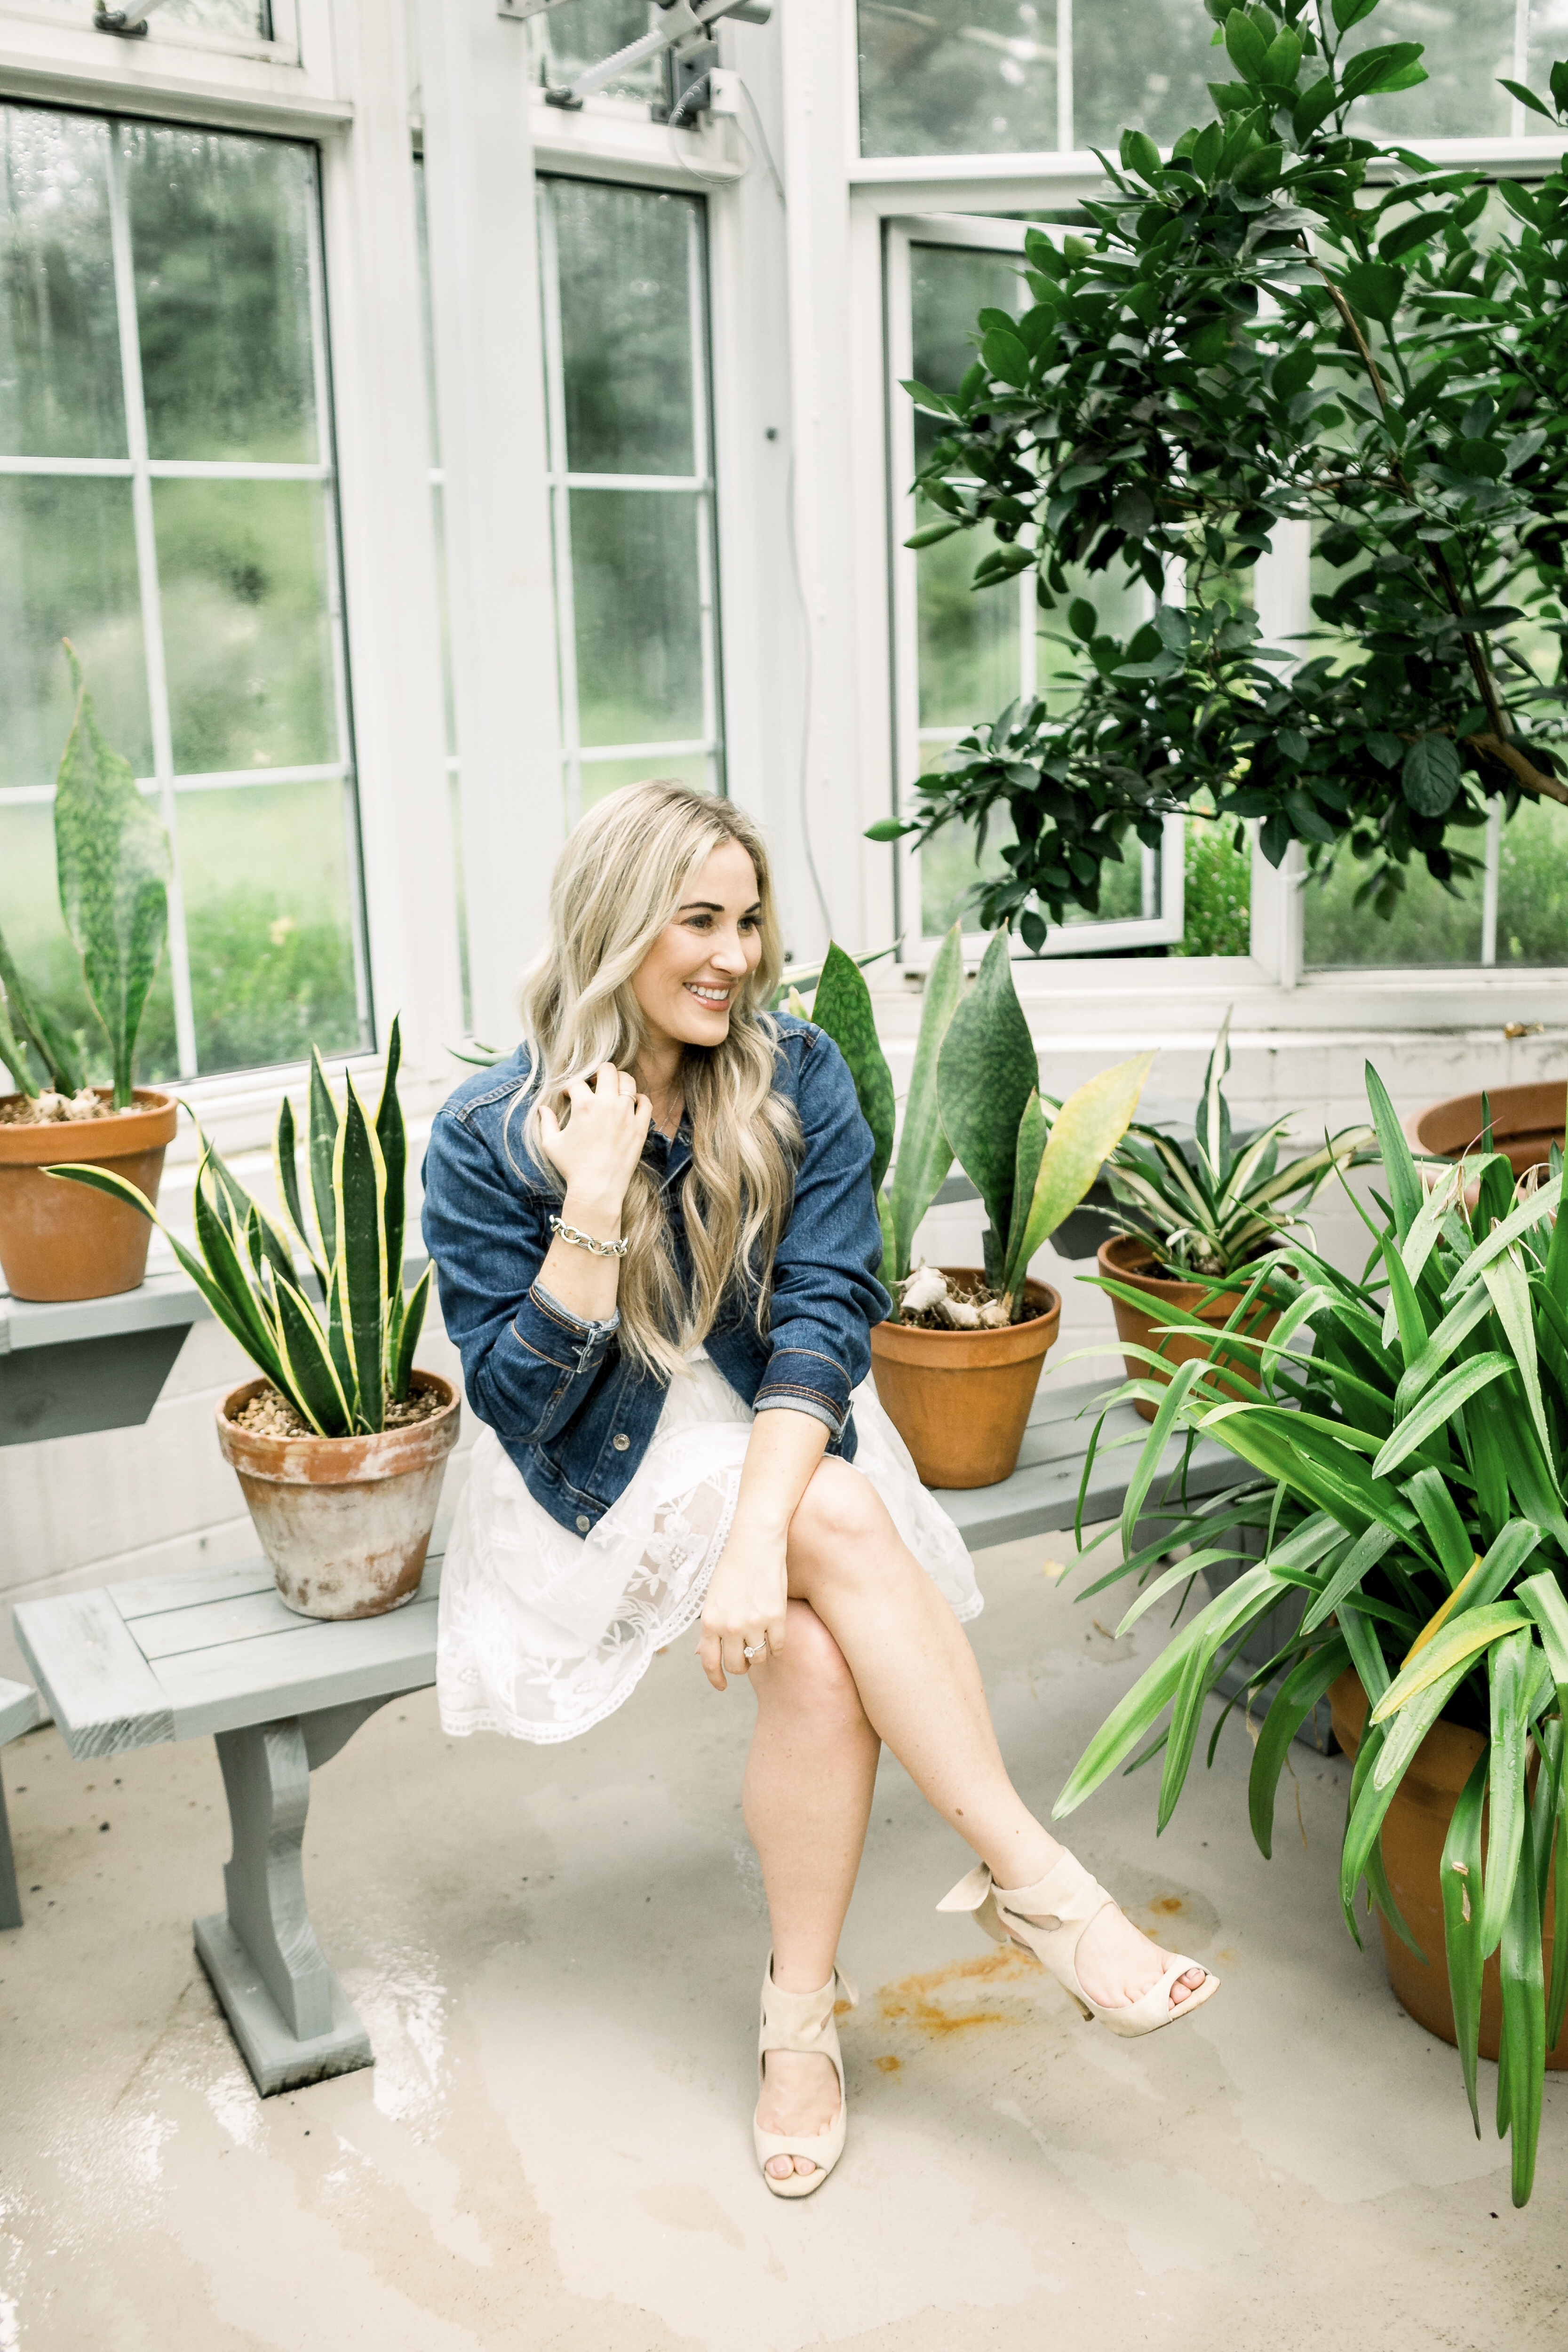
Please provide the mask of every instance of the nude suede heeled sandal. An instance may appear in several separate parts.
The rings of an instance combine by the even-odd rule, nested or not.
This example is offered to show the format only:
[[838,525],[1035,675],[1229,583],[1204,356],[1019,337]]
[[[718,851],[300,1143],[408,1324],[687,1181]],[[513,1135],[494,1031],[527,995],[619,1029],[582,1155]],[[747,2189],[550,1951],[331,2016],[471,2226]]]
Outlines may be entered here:
[[1205,1969],[1204,1983],[1173,2006],[1170,1997],[1179,1978],[1204,1966],[1184,1956],[1174,1957],[1157,1980],[1135,2001],[1107,2008],[1094,2002],[1083,1989],[1076,1969],[1076,1948],[1085,1930],[1105,1906],[1116,1907],[1113,1898],[1071,1854],[1065,1852],[1045,1878],[1029,1887],[1004,1890],[995,1885],[986,1865],[978,1864],[937,1906],[940,1911],[972,1911],[984,1932],[999,1942],[1023,1941],[1080,2008],[1086,2019],[1101,2021],[1121,2037],[1139,2037],[1191,2015],[1219,1990],[1219,1979]]
[[[839,2088],[839,2109],[826,2132],[811,2137],[769,2133],[752,2121],[757,2158],[767,2188],[775,2195],[793,2199],[809,2195],[821,2186],[842,2155],[847,2131],[847,2094],[836,2019],[836,2003],[841,1996],[850,2007],[858,2006],[858,1993],[837,1969],[823,1988],[803,1994],[784,1991],[773,1981],[771,1953],[764,1973],[758,2048],[759,2088],[763,2083],[765,2055],[772,2050],[825,2055],[834,2067]],[[777,2179],[765,2170],[770,2159],[781,2156],[807,2158],[816,2168],[810,2175],[795,2172]]]

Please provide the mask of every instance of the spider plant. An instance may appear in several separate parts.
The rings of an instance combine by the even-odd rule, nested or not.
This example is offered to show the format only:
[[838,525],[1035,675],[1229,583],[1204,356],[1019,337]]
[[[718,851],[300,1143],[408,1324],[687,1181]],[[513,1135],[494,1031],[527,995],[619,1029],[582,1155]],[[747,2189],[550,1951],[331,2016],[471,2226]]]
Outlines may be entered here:
[[[1384,1872],[1379,1841],[1386,1811],[1424,1738],[1439,1717],[1470,1725],[1487,1742],[1454,1813],[1441,1867],[1447,1960],[1465,2084],[1479,2133],[1477,2057],[1482,1965],[1499,1952],[1503,2020],[1497,2129],[1511,2132],[1513,2201],[1525,2203],[1532,2183],[1544,2063],[1568,2012],[1568,1787],[1563,1777],[1563,1725],[1568,1704],[1568,1219],[1561,1219],[1562,1154],[1538,1187],[1490,1150],[1440,1171],[1413,1158],[1383,1084],[1369,1066],[1368,1091],[1387,1191],[1364,1278],[1347,1277],[1300,1242],[1253,1280],[1285,1309],[1271,1339],[1251,1340],[1263,1377],[1257,1400],[1227,1399],[1202,1362],[1182,1364],[1165,1388],[1128,1492],[1121,1529],[1129,1556],[1117,1574],[1146,1577],[1174,1540],[1198,1538],[1237,1516],[1233,1501],[1206,1507],[1138,1551],[1133,1536],[1172,1431],[1217,1441],[1260,1475],[1269,1505],[1259,1559],[1178,1633],[1099,1730],[1066,1785],[1056,1811],[1068,1813],[1138,1748],[1163,1755],[1157,1815],[1162,1829],[1177,1804],[1199,1734],[1204,1700],[1260,1620],[1293,1594],[1304,1609],[1298,1626],[1255,1680],[1282,1679],[1266,1716],[1251,1765],[1248,1807],[1255,1838],[1268,1853],[1277,1783],[1291,1738],[1331,1683],[1353,1667],[1370,1706],[1351,1781],[1339,1891],[1352,1936],[1359,1884],[1413,1949]],[[1163,1570],[1130,1609],[1124,1626],[1207,1562],[1197,1553]],[[1553,1954],[1550,1984],[1542,1982],[1542,1927],[1553,1863]]]
[[[105,1168],[62,1163],[47,1172],[117,1196],[159,1224],[213,1312],[313,1432],[326,1437],[374,1433],[384,1428],[386,1406],[408,1397],[414,1354],[428,1301],[432,1268],[427,1266],[405,1299],[402,1277],[405,1213],[406,1129],[396,1088],[401,1032],[394,1019],[380,1102],[373,1120],[349,1074],[342,1107],[331,1095],[318,1052],[312,1049],[304,1132],[300,1134],[287,1097],[279,1108],[275,1135],[275,1165],[289,1234],[258,1205],[200,1129],[201,1157],[195,1192],[195,1253],[169,1233],[135,1187]],[[302,1250],[317,1300],[311,1300],[294,1255],[295,1241]]]
[[1346,1129],[1313,1151],[1280,1164],[1280,1141],[1294,1114],[1287,1114],[1237,1146],[1223,1085],[1230,1066],[1228,1010],[1211,1054],[1194,1118],[1195,1136],[1190,1150],[1149,1127],[1134,1124],[1106,1165],[1106,1175],[1121,1212],[1113,1212],[1121,1230],[1144,1242],[1153,1255],[1180,1278],[1225,1278],[1257,1258],[1283,1234],[1303,1229],[1300,1211],[1309,1205],[1327,1180],[1365,1150],[1372,1139],[1371,1128]]

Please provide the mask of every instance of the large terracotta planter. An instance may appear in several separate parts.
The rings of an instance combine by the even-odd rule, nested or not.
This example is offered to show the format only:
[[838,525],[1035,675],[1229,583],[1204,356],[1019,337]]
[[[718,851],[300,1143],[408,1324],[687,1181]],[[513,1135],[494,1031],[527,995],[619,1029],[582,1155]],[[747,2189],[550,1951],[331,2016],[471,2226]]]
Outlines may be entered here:
[[[148,1220],[128,1205],[81,1184],[52,1178],[43,1171],[50,1164],[75,1161],[105,1167],[126,1178],[155,1205],[166,1148],[175,1135],[179,1108],[173,1097],[153,1090],[136,1089],[133,1108],[107,1118],[28,1126],[0,1125],[0,1268],[14,1297],[33,1301],[80,1300],[112,1296],[139,1286],[144,1276],[152,1228]],[[20,1096],[0,1097],[0,1104],[15,1104]]]
[[[1392,1894],[1427,1959],[1422,1964],[1378,1912],[1391,1988],[1405,2011],[1430,2032],[1452,2044],[1457,2042],[1448,1981],[1440,1885],[1440,1859],[1455,1805],[1485,1744],[1478,1732],[1439,1720],[1427,1734],[1397,1790],[1382,1828],[1382,1853]],[[1353,1760],[1368,1710],[1364,1691],[1352,1671],[1331,1685],[1333,1730],[1342,1748]],[[1501,2004],[1498,1958],[1495,1953],[1484,1966],[1479,2047],[1483,2058],[1498,2057],[1501,2028]],[[1545,2062],[1551,2069],[1568,2069],[1567,2025]],[[1552,1964],[1552,1905],[1549,1892],[1543,1948],[1547,1981]]]
[[[1171,1368],[1195,1358],[1216,1360],[1213,1344],[1161,1328],[1173,1322],[1199,1322],[1219,1328],[1230,1318],[1244,1294],[1241,1288],[1215,1296],[1202,1284],[1170,1279],[1144,1270],[1153,1265],[1147,1245],[1134,1236],[1122,1234],[1102,1244],[1098,1254],[1098,1273],[1147,1296],[1152,1303],[1146,1314],[1114,1296],[1111,1301],[1120,1339],[1155,1350]],[[1221,1383],[1238,1396],[1257,1388],[1258,1358],[1254,1349],[1220,1349]],[[1266,1339],[1279,1320],[1279,1312],[1255,1309],[1242,1328],[1254,1338]],[[1168,1382],[1170,1372],[1130,1356],[1124,1360],[1129,1376]],[[1156,1406],[1140,1399],[1135,1409],[1147,1421],[1154,1420]]]
[[237,1473],[264,1550],[273,1567],[279,1596],[290,1610],[313,1619],[352,1619],[383,1614],[411,1601],[419,1587],[446,1463],[458,1434],[459,1403],[451,1384],[430,1372],[416,1372],[416,1380],[442,1392],[443,1409],[422,1422],[363,1437],[283,1439],[258,1434],[238,1425],[232,1416],[268,1383],[257,1378],[233,1390],[216,1408],[220,1449]]
[[[923,1484],[939,1488],[965,1489],[994,1485],[1013,1474],[1045,1357],[1059,1330],[1061,1301],[1055,1290],[1030,1279],[1024,1289],[1032,1319],[994,1330],[942,1331],[887,1321],[873,1328],[870,1336],[873,1372],[879,1397],[909,1448]],[[942,1267],[951,1284],[981,1280],[976,1269]]]
[[[1507,1155],[1517,1175],[1548,1160],[1552,1143],[1563,1143],[1565,1118],[1568,1115],[1568,1082],[1555,1081],[1488,1089],[1495,1148]],[[1413,1142],[1432,1156],[1458,1160],[1479,1149],[1484,1118],[1479,1092],[1445,1099],[1427,1107],[1406,1124]]]

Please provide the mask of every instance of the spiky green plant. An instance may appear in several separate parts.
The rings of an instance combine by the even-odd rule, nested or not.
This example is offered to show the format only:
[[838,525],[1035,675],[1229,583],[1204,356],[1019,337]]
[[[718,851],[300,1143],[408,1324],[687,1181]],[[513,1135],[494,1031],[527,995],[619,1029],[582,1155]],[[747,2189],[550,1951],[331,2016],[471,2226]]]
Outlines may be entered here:
[[1152,1128],[1133,1125],[1107,1164],[1106,1175],[1119,1206],[1121,1229],[1144,1241],[1154,1255],[1184,1276],[1226,1278],[1286,1234],[1302,1228],[1300,1214],[1337,1170],[1353,1163],[1372,1144],[1373,1130],[1365,1125],[1343,1130],[1319,1149],[1279,1165],[1279,1142],[1294,1114],[1287,1114],[1237,1146],[1223,1085],[1230,1066],[1228,1010],[1211,1054],[1194,1120],[1194,1140],[1190,1151]]
[[[75,649],[64,642],[77,700],[57,780],[54,817],[59,899],[65,925],[81,959],[84,984],[109,1043],[114,1109],[132,1106],[134,1044],[159,962],[167,931],[167,883],[173,866],[167,833],[137,788],[132,765],[102,736]],[[20,1089],[36,1098],[40,1086],[28,1056],[35,1055],[52,1088],[74,1096],[85,1082],[80,1057],[56,1014],[26,984],[0,939],[0,1055]]]
[[1153,1056],[1139,1055],[1096,1076],[1060,1106],[1040,1096],[1035,1049],[1013,980],[1006,932],[991,940],[973,988],[965,994],[960,928],[952,926],[930,970],[893,1181],[881,1183],[894,1151],[895,1095],[865,980],[850,957],[830,946],[810,1015],[844,1051],[875,1143],[872,1170],[891,1279],[900,1283],[910,1273],[916,1232],[956,1157],[980,1192],[989,1221],[984,1244],[987,1279],[1012,1321],[1026,1310],[1025,1283],[1029,1261],[1086,1194],[1108,1153],[1124,1134]]
[[[401,1033],[394,1019],[381,1100],[373,1121],[349,1073],[341,1108],[329,1087],[319,1053],[312,1051],[303,1136],[287,1098],[279,1108],[275,1136],[277,1181],[292,1235],[303,1251],[321,1299],[308,1297],[289,1238],[245,1190],[205,1135],[195,1194],[196,1255],[169,1234],[174,1252],[216,1316],[311,1429],[325,1437],[372,1433],[384,1429],[386,1405],[408,1397],[414,1353],[427,1307],[432,1270],[427,1266],[405,1299],[402,1278],[405,1213],[406,1129],[396,1089]],[[104,1168],[63,1163],[47,1171],[122,1199],[168,1233],[136,1187]]]
[[[1538,1186],[1489,1150],[1453,1168],[1424,1167],[1414,1159],[1383,1084],[1369,1066],[1366,1079],[1389,1203],[1373,1230],[1375,1276],[1346,1276],[1298,1240],[1247,1287],[1284,1311],[1270,1340],[1242,1338],[1261,1366],[1261,1394],[1233,1401],[1202,1361],[1182,1364],[1163,1389],[1135,1381],[1120,1393],[1159,1402],[1122,1512],[1123,1575],[1145,1576],[1175,1543],[1199,1543],[1140,1596],[1122,1626],[1221,1553],[1203,1549],[1215,1528],[1251,1517],[1264,1556],[1196,1614],[1114,1709],[1071,1773],[1055,1810],[1068,1813],[1137,1749],[1163,1753],[1157,1818],[1163,1829],[1178,1801],[1202,1726],[1203,1702],[1258,1624],[1291,1595],[1305,1606],[1297,1629],[1254,1678],[1276,1690],[1253,1755],[1248,1805],[1257,1843],[1268,1853],[1276,1789],[1291,1738],[1332,1682],[1353,1666],[1370,1709],[1351,1780],[1339,1887],[1351,1934],[1362,1881],[1394,1931],[1415,1948],[1387,1884],[1379,1846],[1384,1816],[1428,1729],[1442,1717],[1481,1730],[1487,1744],[1454,1814],[1441,1864],[1447,1966],[1465,2085],[1479,2133],[1476,2073],[1482,1965],[1499,1951],[1504,2018],[1497,2128],[1512,2133],[1513,2201],[1526,2202],[1532,2182],[1544,2062],[1568,2015],[1568,1785],[1563,1777],[1563,1725],[1568,1717],[1568,1218],[1561,1217],[1562,1153]],[[1240,1507],[1229,1497],[1167,1524],[1155,1544],[1133,1547],[1172,1432],[1217,1440],[1265,1482]],[[1554,1864],[1551,1985],[1542,1983],[1542,1916]],[[1291,1348],[1300,1332],[1311,1334],[1310,1356]]]

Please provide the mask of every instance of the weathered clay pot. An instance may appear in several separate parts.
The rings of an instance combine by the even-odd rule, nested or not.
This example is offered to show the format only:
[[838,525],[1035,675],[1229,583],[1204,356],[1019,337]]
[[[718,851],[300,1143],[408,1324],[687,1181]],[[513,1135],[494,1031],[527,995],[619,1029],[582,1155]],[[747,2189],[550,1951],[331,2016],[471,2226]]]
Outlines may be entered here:
[[[1032,1319],[994,1330],[938,1331],[887,1321],[871,1329],[872,1368],[879,1397],[908,1446],[922,1483],[937,1488],[968,1489],[996,1484],[1014,1471],[1046,1354],[1058,1334],[1061,1307],[1059,1296],[1048,1286],[1029,1279],[1024,1287]],[[942,1267],[952,1284],[982,1280],[977,1269]]]
[[[1111,1299],[1119,1338],[1124,1342],[1154,1349],[1172,1368],[1194,1358],[1214,1359],[1215,1348],[1193,1336],[1168,1332],[1163,1327],[1173,1322],[1202,1322],[1220,1328],[1230,1318],[1244,1294],[1240,1288],[1215,1296],[1202,1284],[1173,1280],[1142,1270],[1153,1264],[1145,1243],[1124,1234],[1102,1244],[1098,1254],[1098,1273],[1150,1297],[1151,1311],[1144,1314],[1118,1297]],[[1252,1349],[1221,1349],[1222,1383],[1238,1395],[1257,1388],[1258,1358]],[[1255,1310],[1242,1328],[1254,1338],[1266,1339],[1279,1320],[1278,1311]],[[1129,1356],[1124,1360],[1130,1377],[1168,1381],[1170,1373]],[[1135,1410],[1147,1421],[1155,1419],[1155,1405],[1139,1399]]]
[[[1568,1116],[1568,1082],[1555,1081],[1488,1089],[1495,1148],[1507,1155],[1517,1175],[1548,1160],[1552,1143],[1563,1143],[1565,1119]],[[1478,1093],[1444,1099],[1426,1108],[1407,1123],[1407,1131],[1418,1148],[1434,1156],[1456,1160],[1479,1150],[1483,1121],[1481,1096]]]
[[[1446,1939],[1440,1892],[1440,1859],[1455,1805],[1484,1746],[1479,1732],[1439,1720],[1427,1734],[1400,1785],[1383,1824],[1382,1851],[1389,1885],[1403,1916],[1426,1956],[1426,1964],[1416,1958],[1379,1912],[1377,1916],[1392,1988],[1405,2011],[1433,2034],[1453,2044],[1456,2039],[1446,1957]],[[1353,1760],[1368,1711],[1365,1694],[1354,1672],[1347,1672],[1330,1687],[1333,1730],[1341,1747]],[[1498,2055],[1502,2027],[1499,1963],[1495,1953],[1484,1966],[1479,2047],[1482,2056],[1494,2061]],[[1551,2069],[1568,2069],[1567,2025],[1545,2062]],[[1552,1897],[1549,1890],[1543,1946],[1545,1975],[1549,1982],[1552,1962]]]
[[[46,1175],[47,1165],[74,1161],[105,1167],[126,1178],[155,1205],[166,1148],[175,1135],[179,1108],[173,1097],[154,1090],[136,1089],[133,1108],[103,1119],[27,1126],[0,1125],[0,1268],[13,1295],[21,1299],[53,1302],[102,1297],[133,1289],[143,1280],[152,1230],[150,1222],[127,1204],[83,1185]],[[13,1094],[0,1098],[0,1105],[22,1100]],[[108,1100],[110,1089],[98,1088],[100,1098]]]
[[416,1371],[415,1381],[442,1392],[443,1409],[422,1422],[363,1437],[281,1439],[253,1433],[231,1417],[268,1383],[258,1378],[237,1387],[218,1404],[216,1421],[220,1450],[235,1469],[284,1603],[299,1614],[318,1619],[353,1619],[383,1614],[411,1601],[419,1587],[446,1463],[458,1435],[459,1402],[450,1384],[433,1373]]

